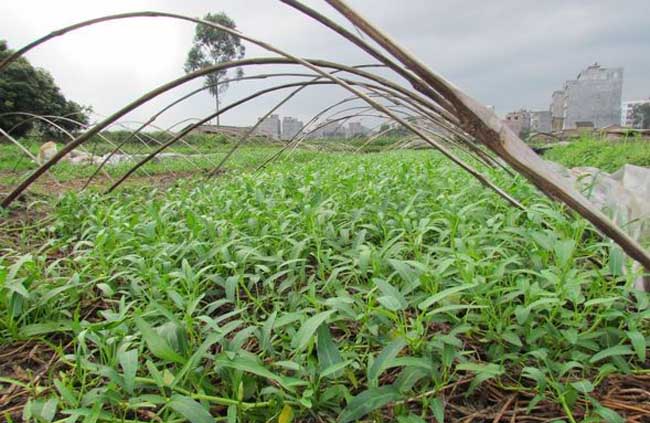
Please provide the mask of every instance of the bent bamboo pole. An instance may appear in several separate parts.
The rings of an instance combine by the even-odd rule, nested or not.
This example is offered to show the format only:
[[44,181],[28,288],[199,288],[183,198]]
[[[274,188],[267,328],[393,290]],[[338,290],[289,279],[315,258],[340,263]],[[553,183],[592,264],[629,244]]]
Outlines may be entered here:
[[628,255],[636,260],[646,268],[650,270],[650,254],[636,241],[612,222],[608,217],[595,207],[581,194],[558,178],[545,164],[543,160],[538,156],[506,126],[502,124],[494,113],[438,75],[434,74],[431,70],[397,43],[351,8],[342,0],[325,0],[353,24],[401,62],[406,68],[415,74],[453,105],[460,120],[460,126],[507,162],[516,170],[528,179],[543,192],[552,198],[560,200],[591,222],[601,231],[619,244]]
[[[331,81],[306,81],[286,84],[275,86],[258,91],[235,102],[207,116],[188,126],[166,143],[139,162],[109,188],[107,192],[112,192],[132,174],[136,170],[154,158],[158,154],[194,129],[216,117],[245,103],[268,93],[288,88],[298,87],[301,88],[312,85],[336,85]],[[225,159],[220,162],[221,166],[229,156],[228,154]],[[232,154],[232,149],[229,153]]]
[[[414,89],[434,101],[429,107],[474,137],[524,175],[549,196],[559,199],[589,220],[599,229],[619,244],[626,252],[650,270],[650,255],[634,240],[617,227],[603,214],[592,206],[581,194],[567,186],[547,169],[542,160],[509,130],[500,123],[494,114],[442,78],[435,74],[386,35],[373,26],[341,0],[325,0],[333,7],[398,60],[404,67],[400,66],[353,34],[324,17],[315,13],[295,0],[282,0],[331,28],[377,58],[411,83]],[[329,75],[313,63],[289,54],[270,45],[223,26],[176,14],[156,12],[136,12],[99,18],[73,25],[51,33],[19,50],[0,63],[0,70],[9,63],[35,46],[72,30],[104,21],[134,17],[167,17],[194,22],[220,29],[282,56],[291,62],[303,65],[361,98],[376,109],[396,120],[403,126],[426,141],[485,185],[490,186],[484,176],[461,162],[448,150],[365,94],[339,78]],[[3,200],[2,206],[6,207],[37,178],[68,152],[63,150],[59,154],[32,174]],[[176,80],[149,93],[132,103],[109,118],[114,120],[156,96],[199,75],[193,74],[191,78],[186,77],[183,81]],[[93,128],[71,143],[71,149],[85,141],[100,129]],[[497,187],[492,188],[513,205],[521,207],[518,202]],[[106,125],[112,122],[105,120],[96,126]]]

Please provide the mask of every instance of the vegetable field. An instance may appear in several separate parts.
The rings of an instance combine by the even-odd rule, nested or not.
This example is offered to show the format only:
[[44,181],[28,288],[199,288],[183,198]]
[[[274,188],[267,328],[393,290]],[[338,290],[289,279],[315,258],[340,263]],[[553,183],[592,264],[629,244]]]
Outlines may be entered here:
[[555,147],[549,150],[545,157],[553,161],[556,161],[568,167],[585,166],[591,166],[596,167],[606,172],[615,172],[626,164],[631,164],[646,167],[650,166],[650,141],[647,139],[636,139],[613,141],[584,137],[568,145],[559,147]]
[[48,422],[202,422],[503,421],[642,421],[650,412],[648,341],[650,295],[632,290],[633,274],[623,275],[621,250],[604,241],[586,221],[543,197],[520,177],[512,178],[494,169],[489,176],[524,203],[526,211],[515,209],[433,151],[401,151],[382,154],[351,155],[302,152],[300,159],[275,162],[262,172],[227,175],[212,180],[188,179],[165,191],[141,185],[109,196],[67,193],[47,216],[22,227],[8,219],[1,230],[11,238],[0,262],[0,404],[7,421],[20,421],[22,417]]

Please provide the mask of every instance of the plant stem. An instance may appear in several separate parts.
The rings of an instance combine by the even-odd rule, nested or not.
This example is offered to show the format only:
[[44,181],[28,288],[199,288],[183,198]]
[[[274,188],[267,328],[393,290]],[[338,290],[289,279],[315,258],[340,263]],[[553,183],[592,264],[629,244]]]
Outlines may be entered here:
[[[254,403],[241,402],[232,399],[208,395],[203,394],[193,393],[185,389],[178,387],[172,387],[171,389],[179,393],[190,397],[196,400],[202,400],[226,406],[235,405],[244,409],[260,408],[267,407],[271,405],[270,401]],[[136,377],[135,381],[140,383],[152,385],[156,385],[156,383],[153,379],[141,377]]]

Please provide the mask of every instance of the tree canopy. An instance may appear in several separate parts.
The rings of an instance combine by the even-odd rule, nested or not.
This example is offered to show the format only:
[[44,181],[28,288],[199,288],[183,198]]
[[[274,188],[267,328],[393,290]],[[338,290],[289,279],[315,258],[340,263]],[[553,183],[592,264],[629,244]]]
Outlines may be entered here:
[[[184,69],[186,73],[192,72],[210,66],[243,58],[245,54],[245,47],[241,42],[240,37],[206,25],[197,24],[192,47],[188,53]],[[215,98],[217,110],[220,104],[219,95],[227,90],[229,84],[223,81],[229,70],[222,70],[207,75],[203,84]],[[236,23],[224,13],[220,12],[215,14],[209,13],[203,17],[203,20],[215,23],[229,28],[236,29]],[[243,76],[243,70],[238,67],[235,71],[238,77]]]
[[[43,69],[33,67],[26,58],[21,57],[0,72],[0,127],[6,131],[11,131],[12,136],[19,137],[23,136],[34,128],[38,129],[43,135],[56,138],[60,138],[62,134],[57,129],[24,115],[17,115],[1,116],[5,113],[20,112],[69,117],[85,124],[89,121],[87,114],[89,109],[65,98],[49,72]],[[78,125],[60,119],[55,121],[58,125],[71,132],[78,130]],[[5,40],[0,40],[0,61],[12,53]]]
[[633,123],[635,127],[642,129],[650,129],[650,103],[644,103],[635,106],[633,110],[634,115],[634,119]]

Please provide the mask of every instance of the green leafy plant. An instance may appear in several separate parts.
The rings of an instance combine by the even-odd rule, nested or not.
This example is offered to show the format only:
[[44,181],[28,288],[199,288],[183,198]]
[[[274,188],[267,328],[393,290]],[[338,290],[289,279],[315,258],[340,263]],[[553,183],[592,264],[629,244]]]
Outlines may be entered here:
[[[493,179],[512,186],[511,191],[528,206],[525,213],[509,207],[433,152],[400,151],[379,155],[346,155],[302,152],[259,173],[233,172],[227,177],[197,184],[188,179],[165,191],[135,186],[112,196],[66,194],[53,209],[46,240],[29,252],[7,249],[0,261],[0,336],[5,349],[31,342],[50,352],[54,369],[31,382],[12,370],[0,379],[0,385],[25,391],[25,416],[37,421],[213,421],[299,421],[317,416],[327,421],[452,421],[459,416],[448,395],[453,388],[469,403],[487,392],[521,393],[531,413],[548,411],[552,417],[572,421],[624,418],[600,395],[612,375],[638,376],[647,370],[649,295],[632,290],[633,276],[610,270],[610,248],[588,223],[565,214],[561,207],[539,197],[531,185],[493,170]],[[268,150],[249,148],[242,156],[253,161]]]

